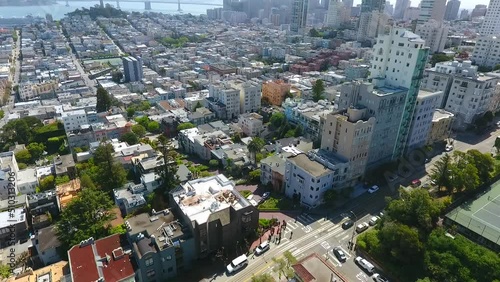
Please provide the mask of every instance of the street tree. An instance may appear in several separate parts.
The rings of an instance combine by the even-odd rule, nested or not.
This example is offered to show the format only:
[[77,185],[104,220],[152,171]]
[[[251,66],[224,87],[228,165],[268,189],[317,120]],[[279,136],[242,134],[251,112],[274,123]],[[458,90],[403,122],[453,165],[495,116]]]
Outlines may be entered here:
[[163,190],[167,192],[175,188],[179,183],[179,179],[177,175],[178,166],[176,161],[178,154],[175,150],[170,139],[161,134],[158,138],[158,148],[162,155],[157,159],[163,161],[163,165],[157,167],[156,173],[159,175],[162,182],[161,187],[162,185]]
[[108,111],[111,107],[112,102],[109,94],[102,86],[98,86],[97,88],[97,92],[96,96],[97,98],[96,107],[96,111],[99,113]]
[[378,234],[382,250],[382,252],[394,262],[398,263],[409,264],[421,262],[423,258],[424,246],[419,237],[419,232],[417,228],[395,222],[390,222],[383,225]]
[[266,273],[262,274],[252,276],[251,281],[252,282],[275,282],[275,280],[270,274]]
[[126,181],[126,172],[121,163],[115,161],[113,156],[114,152],[113,146],[109,143],[101,143],[99,147],[95,150],[94,155],[94,164],[98,167],[96,175],[95,183],[98,183],[101,189],[108,191],[113,189],[121,187]]
[[319,79],[313,84],[312,91],[312,100],[316,102],[322,99],[324,99],[324,95],[325,88],[323,80]]
[[437,161],[436,162],[431,170],[430,178],[435,182],[439,190],[443,187],[448,191],[452,191],[453,187],[451,182],[450,171],[452,164],[452,159],[449,154],[445,153],[444,156]]
[[139,140],[137,136],[134,132],[127,132],[121,136],[119,140],[122,142],[125,142],[130,145],[134,145],[138,143]]
[[138,137],[142,137],[145,136],[146,132],[146,131],[145,127],[139,124],[136,124],[131,127],[132,132],[136,134]]
[[486,183],[491,179],[492,175],[495,170],[495,161],[492,156],[488,153],[482,153],[477,150],[473,149],[474,150],[467,150],[467,154],[471,161],[478,170],[478,176],[481,183]]
[[156,121],[149,121],[147,127],[147,131],[151,132],[152,133],[158,133],[160,130],[160,124]]
[[259,153],[265,145],[265,141],[262,138],[258,137],[254,137],[253,136],[252,141],[250,141],[247,147],[249,152],[253,157],[254,163],[256,166],[257,162],[257,158],[256,160],[257,153]]
[[73,198],[62,211],[60,219],[57,224],[57,235],[65,250],[91,237],[97,240],[110,234],[108,225],[110,221],[114,216],[111,210],[114,204],[109,197],[104,191],[89,188],[82,190],[77,198]]

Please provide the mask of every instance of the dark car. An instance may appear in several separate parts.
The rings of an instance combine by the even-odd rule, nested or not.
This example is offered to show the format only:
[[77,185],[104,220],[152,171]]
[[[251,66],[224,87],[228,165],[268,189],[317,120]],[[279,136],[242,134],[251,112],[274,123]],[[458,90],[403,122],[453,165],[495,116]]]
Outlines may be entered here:
[[347,260],[346,256],[344,252],[340,247],[337,247],[333,249],[333,252],[334,254],[340,262],[345,262]]
[[349,220],[347,221],[342,224],[342,228],[345,230],[351,228],[354,224],[355,223],[351,220]]

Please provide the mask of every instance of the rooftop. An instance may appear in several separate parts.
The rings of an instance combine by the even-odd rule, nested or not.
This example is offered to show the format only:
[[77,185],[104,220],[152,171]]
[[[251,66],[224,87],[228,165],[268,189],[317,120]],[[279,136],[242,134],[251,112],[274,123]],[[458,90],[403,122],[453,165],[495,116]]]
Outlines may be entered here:
[[307,172],[314,177],[321,177],[334,172],[326,167],[315,160],[311,160],[306,154],[297,154],[299,155],[292,156],[288,158],[289,161],[302,169]]
[[126,240],[121,238],[119,234],[116,234],[94,241],[93,238],[83,241],[78,245],[72,247],[68,252],[69,259],[73,282],[83,282],[96,281],[102,277],[105,281],[120,281],[127,278],[134,277],[135,274],[133,265],[131,261],[132,257],[129,251],[123,249],[123,245]]
[[37,237],[36,237],[38,245],[38,251],[41,252],[61,246],[61,244],[57,236],[57,231],[55,225],[51,225],[53,226],[48,226],[48,227],[37,230]]
[[323,258],[317,254],[314,253],[297,262],[296,264],[292,266],[297,276],[304,282],[313,282],[334,281],[338,281],[347,282],[347,280],[341,275]]
[[60,261],[50,265],[37,270],[30,269],[24,273],[9,278],[6,282],[30,282],[34,281],[39,282],[47,282],[64,281],[63,278],[65,275],[69,274],[69,265],[67,261]]
[[230,215],[229,208],[231,207],[236,210],[252,205],[235,190],[235,184],[227,179],[222,173],[218,175],[189,181],[171,192],[175,201],[182,211],[189,217],[191,221],[196,221],[200,224],[209,221],[213,221],[209,218],[218,217],[223,225],[230,223]]
[[447,111],[440,109],[436,109],[433,114],[433,118],[432,121],[435,122],[439,121],[439,120],[447,118],[451,118],[455,115]]
[[24,208],[18,208],[12,211],[5,211],[0,213],[0,228],[8,227],[9,226],[18,224],[26,221],[26,213]]
[[430,96],[440,95],[444,92],[440,91],[431,91],[420,89],[418,93],[418,98],[426,98]]

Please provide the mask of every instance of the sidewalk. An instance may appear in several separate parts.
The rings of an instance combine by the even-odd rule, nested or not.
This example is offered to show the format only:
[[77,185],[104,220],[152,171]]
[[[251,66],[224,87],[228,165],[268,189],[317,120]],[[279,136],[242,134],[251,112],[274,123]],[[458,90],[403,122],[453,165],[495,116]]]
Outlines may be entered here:
[[[250,245],[249,253],[253,253],[256,247],[260,245],[263,242],[267,240],[269,240],[269,238],[271,234],[271,229],[274,229],[274,234],[272,237],[273,242],[278,235],[277,235],[278,229],[280,229],[282,225],[280,223],[279,227],[277,226],[275,226],[265,232],[261,237],[261,239],[259,238],[257,239],[251,244]],[[282,240],[285,236],[289,236],[288,234],[286,235],[284,234],[284,230],[281,235]]]

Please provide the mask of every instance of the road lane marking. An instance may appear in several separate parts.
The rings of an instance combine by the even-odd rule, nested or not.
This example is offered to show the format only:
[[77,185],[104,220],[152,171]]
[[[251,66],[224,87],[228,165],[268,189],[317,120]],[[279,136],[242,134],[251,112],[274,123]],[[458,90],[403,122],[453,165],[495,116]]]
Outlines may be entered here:
[[331,249],[330,248],[330,244],[326,241],[323,241],[321,244],[321,246],[327,250]]

